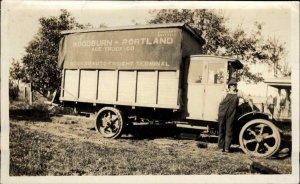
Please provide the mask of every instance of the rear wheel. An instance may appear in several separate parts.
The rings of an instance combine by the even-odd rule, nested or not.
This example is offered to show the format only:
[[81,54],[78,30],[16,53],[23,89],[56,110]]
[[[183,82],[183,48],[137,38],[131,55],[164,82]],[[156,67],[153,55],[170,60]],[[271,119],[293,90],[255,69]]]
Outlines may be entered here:
[[266,158],[271,156],[277,152],[280,146],[281,140],[280,132],[279,131],[277,127],[271,122],[267,120],[261,119],[254,119],[245,124],[241,130],[239,136],[239,142],[242,150],[247,154],[257,157],[261,157]]
[[97,115],[95,127],[98,132],[101,133],[102,136],[108,138],[116,138],[120,137],[123,131],[124,124],[122,114],[118,109],[111,107],[104,107],[99,111]]

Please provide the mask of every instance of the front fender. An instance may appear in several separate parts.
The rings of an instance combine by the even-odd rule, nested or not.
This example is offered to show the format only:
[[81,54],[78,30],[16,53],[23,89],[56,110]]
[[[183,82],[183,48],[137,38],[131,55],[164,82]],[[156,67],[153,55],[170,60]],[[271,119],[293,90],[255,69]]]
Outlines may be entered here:
[[234,128],[234,142],[238,143],[238,138],[240,131],[245,124],[250,121],[254,119],[263,119],[267,120],[272,121],[269,117],[269,115],[265,113],[253,111],[252,112],[248,112],[238,117],[237,118]]
[[241,130],[244,125],[248,122],[254,119],[263,119],[267,120],[271,122],[276,126],[280,133],[284,132],[277,126],[276,121],[274,121],[270,115],[270,114],[259,112],[252,111],[254,112],[249,112],[242,115],[243,116],[238,117],[234,128],[234,142],[238,141],[238,137]]
[[266,113],[260,112],[258,108],[255,105],[254,107],[254,111],[253,111],[248,103],[244,103],[240,105],[239,106],[237,110],[236,119],[239,125],[240,124],[242,126],[249,121],[253,119],[265,119],[271,121],[272,121],[272,117],[270,117],[270,115]]
[[237,118],[237,126],[236,126],[238,131],[248,122],[254,119],[263,119],[267,120],[272,121],[269,117],[269,115],[265,113],[252,111],[253,112],[249,112],[244,114]]
[[241,122],[242,121],[250,119],[250,120],[253,119],[259,118],[262,119],[271,120],[272,118],[271,119],[269,114],[255,111],[251,111],[253,112],[249,112],[244,114],[239,117],[238,117],[237,121]]

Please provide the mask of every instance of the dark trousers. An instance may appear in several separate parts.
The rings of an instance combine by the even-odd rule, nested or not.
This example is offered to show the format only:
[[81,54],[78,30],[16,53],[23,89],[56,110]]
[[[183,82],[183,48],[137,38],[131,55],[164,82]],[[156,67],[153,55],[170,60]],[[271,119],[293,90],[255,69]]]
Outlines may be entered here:
[[234,112],[228,113],[222,114],[224,115],[219,115],[219,132],[218,143],[218,147],[219,149],[228,150],[230,149],[230,146],[232,142],[233,134],[233,126],[235,115],[235,110]]

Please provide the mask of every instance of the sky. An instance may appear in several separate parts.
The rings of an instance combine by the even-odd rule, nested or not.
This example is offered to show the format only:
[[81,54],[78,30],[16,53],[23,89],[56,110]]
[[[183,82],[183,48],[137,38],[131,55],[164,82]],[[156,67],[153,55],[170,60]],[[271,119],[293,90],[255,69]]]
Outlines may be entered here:
[[[87,1],[22,1],[2,1],[1,20],[1,54],[1,61],[10,64],[13,58],[17,60],[21,60],[25,53],[25,48],[37,33],[39,28],[39,18],[43,17],[58,16],[60,13],[60,9],[67,9],[78,23],[85,24],[90,23],[96,27],[102,24],[110,27],[119,26],[126,26],[134,24],[133,20],[141,24],[146,24],[146,20],[150,20],[153,15],[149,14],[149,10],[166,8],[189,9],[216,9],[222,12],[228,19],[226,23],[227,27],[233,30],[239,26],[243,27],[247,34],[251,32],[255,21],[263,23],[263,33],[264,38],[273,37],[279,38],[280,42],[285,42],[288,53],[286,61],[290,63],[293,62],[299,69],[299,63],[292,58],[291,50],[294,46],[296,37],[292,37],[294,23],[292,17],[300,14],[296,7],[300,4],[289,2],[221,2],[209,1],[201,2],[197,1],[183,2],[159,1],[155,2],[143,1]],[[254,65],[249,71],[264,73],[266,78],[272,77],[272,73],[268,73],[268,66],[259,67]]]
[[90,23],[96,27],[102,23],[108,26],[125,26],[133,24],[133,20],[144,25],[152,16],[148,13],[150,9],[169,8],[211,8],[222,9],[225,15],[228,19],[227,23],[228,27],[233,29],[240,25],[250,31],[253,27],[253,22],[258,21],[264,23],[264,29],[263,33],[266,37],[273,36],[277,37],[283,42],[287,42],[287,49],[291,44],[290,30],[291,26],[290,18],[291,14],[291,5],[284,3],[280,4],[276,3],[236,3],[220,2],[216,4],[213,2],[203,4],[203,2],[188,2],[190,3],[180,2],[173,3],[167,2],[115,2],[65,1],[18,1],[6,2],[2,3],[3,10],[2,13],[2,32],[4,32],[4,45],[7,50],[4,60],[12,60],[10,58],[21,59],[25,52],[25,47],[37,32],[39,27],[38,19],[41,17],[58,16],[60,13],[60,9],[67,9],[75,17],[76,21],[83,24]]

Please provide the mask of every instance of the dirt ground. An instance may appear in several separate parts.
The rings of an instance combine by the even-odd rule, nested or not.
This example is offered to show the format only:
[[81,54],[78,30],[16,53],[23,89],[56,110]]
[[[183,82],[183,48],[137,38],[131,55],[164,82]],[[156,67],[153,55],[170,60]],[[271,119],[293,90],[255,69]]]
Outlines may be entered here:
[[[205,142],[205,146],[201,146],[200,141],[174,138],[168,134],[164,136],[154,136],[138,138],[131,135],[125,135],[120,138],[115,140],[103,138],[100,134],[95,131],[93,118],[77,117],[72,116],[54,117],[43,119],[28,120],[21,117],[13,116],[10,121],[10,147],[11,153],[10,162],[10,175],[132,175],[198,174],[260,174],[260,172],[251,169],[251,163],[256,162],[265,166],[280,174],[290,174],[292,169],[290,156],[276,157],[265,159],[252,158],[245,154],[239,149],[233,153],[223,153],[218,151],[216,142]],[[37,166],[33,166],[32,161],[35,160]],[[145,129],[148,133],[154,129]]]

